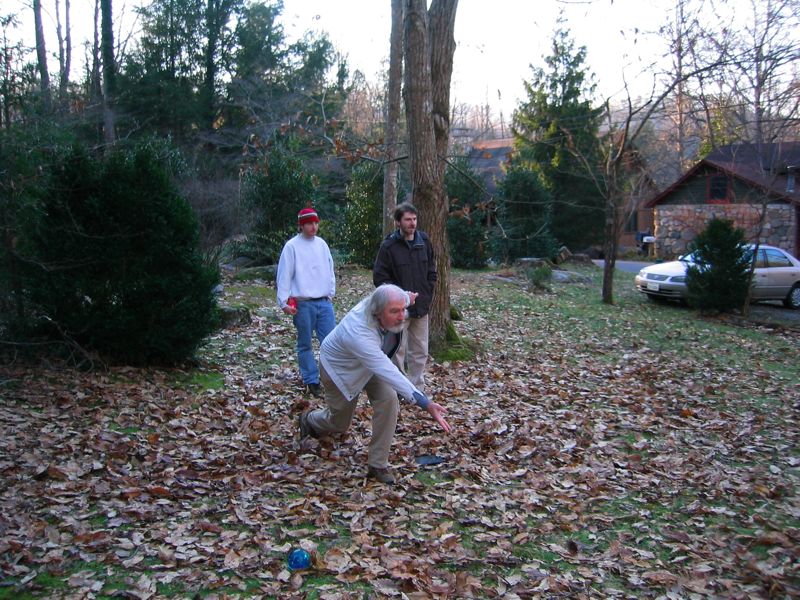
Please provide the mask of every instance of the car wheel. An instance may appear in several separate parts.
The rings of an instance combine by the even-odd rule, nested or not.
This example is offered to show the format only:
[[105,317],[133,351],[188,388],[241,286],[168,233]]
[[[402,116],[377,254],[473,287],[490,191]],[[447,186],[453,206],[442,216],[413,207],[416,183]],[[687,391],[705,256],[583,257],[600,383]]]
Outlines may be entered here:
[[783,303],[786,308],[795,309],[800,309],[800,283],[796,283],[790,290],[787,296],[784,300]]

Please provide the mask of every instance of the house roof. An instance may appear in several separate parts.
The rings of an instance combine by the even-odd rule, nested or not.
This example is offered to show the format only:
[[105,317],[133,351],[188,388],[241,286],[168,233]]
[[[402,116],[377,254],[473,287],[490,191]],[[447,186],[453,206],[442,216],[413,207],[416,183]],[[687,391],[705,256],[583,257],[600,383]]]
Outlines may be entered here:
[[795,182],[793,191],[786,191],[790,172],[796,180],[800,177],[800,141],[788,142],[761,144],[731,144],[717,149],[695,165],[680,178],[662,192],[645,203],[644,207],[651,208],[661,203],[688,180],[710,168],[724,173],[762,190],[774,198],[800,205],[800,180]]
[[488,194],[493,195],[497,187],[496,183],[504,178],[503,164],[507,162],[509,157],[513,151],[513,139],[497,139],[495,140],[484,140],[474,142],[466,156],[472,169],[482,177]]

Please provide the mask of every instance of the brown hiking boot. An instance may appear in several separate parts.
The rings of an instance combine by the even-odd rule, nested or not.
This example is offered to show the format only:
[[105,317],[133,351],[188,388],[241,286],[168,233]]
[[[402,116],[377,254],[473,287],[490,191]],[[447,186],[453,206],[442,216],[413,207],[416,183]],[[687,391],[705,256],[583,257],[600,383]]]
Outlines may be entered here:
[[306,392],[311,395],[317,398],[322,398],[324,394],[322,386],[318,383],[312,383],[306,385]]
[[300,441],[308,437],[318,438],[319,436],[308,421],[308,414],[312,411],[308,410],[300,414],[299,419]]
[[367,477],[375,480],[381,483],[389,485],[393,485],[395,483],[395,479],[391,471],[387,468],[377,468],[369,465],[367,473]]

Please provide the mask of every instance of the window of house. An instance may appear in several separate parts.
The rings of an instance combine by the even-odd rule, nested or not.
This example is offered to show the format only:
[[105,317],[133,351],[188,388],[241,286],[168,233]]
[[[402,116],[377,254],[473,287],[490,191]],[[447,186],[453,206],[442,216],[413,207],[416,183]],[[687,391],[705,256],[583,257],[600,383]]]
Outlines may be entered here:
[[628,233],[634,232],[638,232],[638,211],[634,210],[626,221],[624,231]]
[[729,202],[729,180],[727,176],[723,175],[709,175],[707,186],[708,186],[707,203],[725,203]]

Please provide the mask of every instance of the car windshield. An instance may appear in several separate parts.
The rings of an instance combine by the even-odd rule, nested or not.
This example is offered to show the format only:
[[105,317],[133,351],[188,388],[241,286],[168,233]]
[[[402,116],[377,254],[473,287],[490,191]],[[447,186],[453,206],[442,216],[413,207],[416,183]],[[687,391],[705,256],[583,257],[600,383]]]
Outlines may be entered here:
[[[691,252],[691,253],[679,256],[678,260],[683,262],[695,264],[696,263],[695,256],[695,252]],[[753,247],[746,247],[744,251],[743,257],[747,263],[752,261],[753,251]]]

